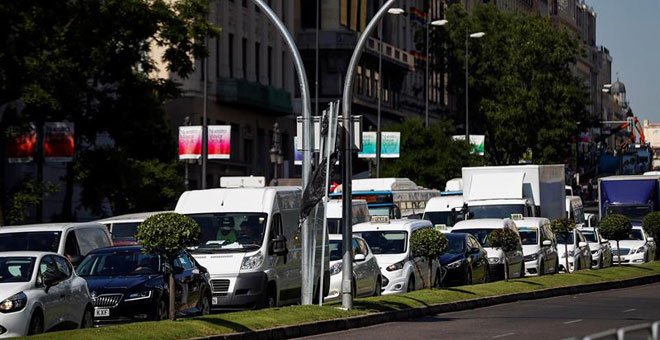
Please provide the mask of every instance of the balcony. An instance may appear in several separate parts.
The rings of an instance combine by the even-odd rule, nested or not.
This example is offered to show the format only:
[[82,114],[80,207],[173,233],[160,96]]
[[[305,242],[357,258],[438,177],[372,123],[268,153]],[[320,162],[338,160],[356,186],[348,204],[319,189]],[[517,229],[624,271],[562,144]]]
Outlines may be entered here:
[[234,79],[222,78],[218,80],[217,93],[219,101],[258,109],[264,109],[269,112],[281,115],[291,114],[293,110],[291,99],[291,94],[287,91],[258,83],[250,82],[243,79]]

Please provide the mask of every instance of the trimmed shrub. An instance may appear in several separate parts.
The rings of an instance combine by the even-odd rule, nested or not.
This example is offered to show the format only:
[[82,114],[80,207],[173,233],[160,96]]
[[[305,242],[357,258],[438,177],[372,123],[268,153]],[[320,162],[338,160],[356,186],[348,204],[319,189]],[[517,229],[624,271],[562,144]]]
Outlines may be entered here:
[[615,240],[617,244],[618,265],[621,266],[621,260],[619,250],[619,241],[627,238],[632,229],[632,225],[628,217],[620,214],[613,214],[607,216],[600,221],[599,228],[600,234],[605,238],[611,240]]
[[[432,228],[424,228],[413,233],[410,242],[411,250],[414,256],[419,256],[424,257],[428,260],[429,266],[429,289],[435,284],[432,281],[434,277],[432,270],[433,260],[444,253],[447,247],[448,241],[444,234],[437,230]],[[435,282],[436,286],[440,282]]]
[[520,239],[518,234],[509,228],[504,228],[502,229],[497,229],[490,233],[488,237],[489,242],[493,247],[502,249],[505,253],[504,260],[504,275],[505,281],[508,281],[508,277],[509,265],[507,258],[506,253],[517,249],[520,243]]
[[[566,241],[569,238],[576,226],[575,221],[571,219],[565,218],[559,218],[551,221],[551,228],[553,233],[561,235]],[[565,257],[565,272],[567,273],[569,272],[568,249],[568,244],[564,242],[565,253],[564,251]]]

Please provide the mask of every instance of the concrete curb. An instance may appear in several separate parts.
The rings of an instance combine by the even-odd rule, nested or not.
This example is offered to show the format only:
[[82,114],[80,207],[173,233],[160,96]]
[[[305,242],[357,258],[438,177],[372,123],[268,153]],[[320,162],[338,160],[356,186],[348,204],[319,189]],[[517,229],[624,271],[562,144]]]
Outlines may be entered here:
[[383,323],[406,320],[426,316],[490,306],[524,300],[531,300],[599,291],[613,289],[623,288],[653,283],[660,282],[660,274],[617,281],[611,281],[567,287],[550,288],[532,292],[518,293],[472,299],[408,309],[375,313],[347,318],[328,320],[252,331],[211,336],[197,339],[229,339],[233,340],[254,339],[282,339],[315,335],[369,326]]

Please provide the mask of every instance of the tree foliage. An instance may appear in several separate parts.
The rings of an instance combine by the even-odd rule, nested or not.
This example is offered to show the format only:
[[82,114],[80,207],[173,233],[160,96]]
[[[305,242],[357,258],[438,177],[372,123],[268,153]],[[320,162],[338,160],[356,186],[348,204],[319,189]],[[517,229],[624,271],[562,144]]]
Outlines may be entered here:
[[[620,249],[619,245],[619,241],[627,238],[632,229],[632,225],[630,219],[624,215],[618,214],[611,214],[602,219],[599,225],[599,229],[601,236],[607,239],[611,240],[615,240],[617,244],[617,249]],[[617,251],[618,257],[618,261],[619,267],[621,264],[620,252]]]
[[[656,211],[650,213],[645,216],[642,222],[642,225],[645,232],[653,237],[656,243],[660,240],[660,212]],[[656,261],[660,256],[660,252],[656,250],[655,255]]]
[[516,164],[531,147],[532,160],[535,164],[552,163],[563,163],[568,155],[571,138],[576,134],[578,121],[582,130],[593,123],[587,116],[588,93],[581,80],[571,73],[571,68],[581,53],[579,42],[574,35],[565,29],[554,27],[547,18],[498,10],[493,4],[477,5],[469,16],[460,4],[449,6],[446,17],[451,24],[431,31],[432,53],[446,60],[446,71],[449,76],[449,92],[457,97],[457,122],[463,123],[465,110],[465,62],[467,33],[483,31],[487,34],[482,39],[468,39],[469,98],[469,125],[471,134],[484,134],[487,160],[494,164]]
[[506,253],[516,250],[520,244],[520,239],[518,234],[513,230],[509,228],[503,228],[494,230],[488,235],[488,240],[491,245],[495,248],[500,248],[504,253],[504,273],[505,281],[508,281],[509,266],[508,259]]
[[[444,253],[448,245],[448,241],[444,234],[433,228],[424,228],[413,233],[410,240],[410,245],[413,255],[423,257],[427,259],[429,264],[429,279],[433,280],[434,276],[432,271],[434,260],[439,256]],[[431,288],[434,282],[430,281],[429,284],[429,288]]]
[[40,183],[32,178],[27,178],[20,182],[11,190],[6,211],[5,223],[9,225],[15,225],[25,223],[28,217],[27,213],[29,209],[34,207],[44,200],[49,195],[57,191],[59,187],[55,184],[50,182]]
[[196,245],[200,234],[200,227],[193,219],[187,216],[174,213],[161,213],[149,217],[138,226],[136,236],[138,243],[142,245],[145,252],[159,255],[166,259],[171,269],[169,273],[169,299],[170,303],[169,314],[173,321],[175,317],[174,306],[174,300],[175,290],[171,288],[174,287],[174,280],[172,271],[175,267],[175,260],[182,251],[191,246]]
[[[575,221],[571,219],[567,218],[559,218],[551,221],[551,229],[553,233],[558,234],[562,236],[564,240],[568,240],[571,234],[574,230],[576,226]],[[566,254],[565,258],[565,262],[564,264],[567,272],[569,271],[568,246],[567,242],[564,242],[564,254]],[[560,269],[556,269],[557,271]]]
[[478,156],[470,154],[469,147],[466,142],[452,140],[452,130],[447,122],[437,122],[430,124],[429,128],[424,127],[424,121],[418,117],[411,117],[400,123],[388,127],[389,130],[401,132],[401,148],[400,157],[395,159],[385,159],[381,161],[383,172],[383,177],[406,177],[412,179],[419,185],[431,188],[441,188],[449,179],[461,176],[461,167],[475,165],[479,162]]

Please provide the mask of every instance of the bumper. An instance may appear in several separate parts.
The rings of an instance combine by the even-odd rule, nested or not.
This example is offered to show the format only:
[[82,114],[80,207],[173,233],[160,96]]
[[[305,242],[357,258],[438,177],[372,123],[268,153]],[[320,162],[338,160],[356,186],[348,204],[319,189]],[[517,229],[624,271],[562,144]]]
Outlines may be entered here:
[[591,258],[591,267],[594,269],[599,268],[601,264],[601,253],[599,252],[595,253],[592,253]]
[[538,271],[539,269],[537,260],[534,260],[530,261],[526,261],[525,264],[525,269],[526,275],[538,275],[539,273]]
[[[625,255],[621,255],[621,264],[641,264],[645,262],[645,253],[635,253],[637,254]],[[619,262],[619,258],[616,254],[613,257],[613,262],[616,264],[620,263]]]
[[[560,258],[559,261],[559,270],[566,272],[567,272],[565,267],[566,258]],[[574,257],[569,257],[568,262],[569,267],[569,271],[568,272],[573,272],[574,270],[574,266],[575,260],[574,262]]]
[[333,275],[330,276],[330,278],[329,285],[326,286],[330,289],[328,289],[328,293],[324,299],[324,301],[327,301],[336,299],[340,298],[341,294],[341,282],[342,278],[341,271],[340,273]]
[[212,305],[212,309],[247,309],[259,307],[260,303],[264,300],[265,291],[268,280],[266,273],[262,272],[257,272],[253,273],[244,273],[231,277],[212,277],[210,281],[221,280],[229,280],[229,284],[226,291],[213,288]]
[[106,309],[109,310],[109,315],[105,317],[94,317],[94,326],[99,326],[119,324],[149,320],[154,317],[157,309],[158,302],[162,297],[159,295],[149,299],[126,302],[121,302],[115,307],[94,307],[94,311]]
[[504,279],[504,264],[499,263],[497,264],[489,264],[488,267],[489,273],[489,277],[493,280],[497,280]]
[[442,285],[455,284],[462,285],[466,284],[466,269],[463,265],[457,268],[450,269],[444,266],[443,265],[442,278]]
[[6,338],[13,337],[26,336],[28,332],[28,328],[31,316],[31,314],[24,309],[20,311],[11,313],[0,313],[0,338]]
[[396,294],[406,292],[407,288],[406,276],[404,276],[403,270],[392,272],[380,272],[383,277],[383,286],[382,295]]

